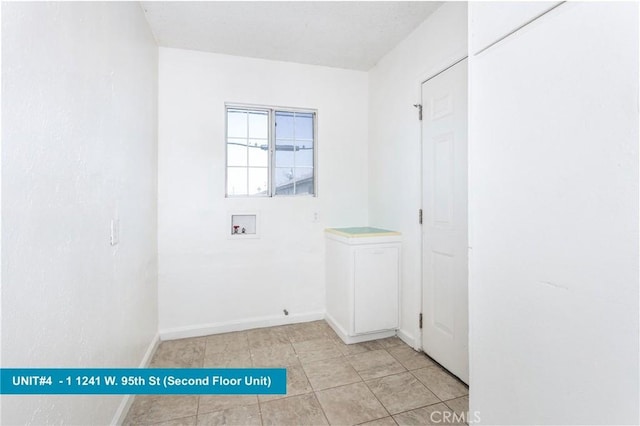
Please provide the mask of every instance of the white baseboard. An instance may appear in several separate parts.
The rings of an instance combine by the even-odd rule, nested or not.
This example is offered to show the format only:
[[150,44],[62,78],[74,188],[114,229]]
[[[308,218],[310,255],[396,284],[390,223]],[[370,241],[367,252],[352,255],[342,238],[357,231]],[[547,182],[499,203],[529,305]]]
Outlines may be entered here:
[[401,340],[414,349],[418,351],[422,350],[420,343],[418,339],[416,339],[414,335],[410,334],[405,330],[399,328],[398,332],[398,336]]
[[348,335],[347,331],[343,329],[333,317],[328,313],[326,313],[325,316],[325,320],[328,324],[341,339],[346,342],[347,337]]
[[[122,425],[131,406],[133,402],[135,395],[124,395],[122,400],[112,420],[111,425]],[[142,360],[139,365],[139,368],[147,368],[155,351],[160,342],[159,334],[156,334],[149,345],[144,355]]]
[[148,367],[155,352],[160,342],[160,338],[159,334],[156,334],[148,347],[142,360],[139,368],[144,368]]
[[318,311],[309,313],[297,314],[293,314],[286,316],[278,316],[254,318],[232,321],[208,324],[174,328],[160,330],[159,334],[161,341],[193,337],[197,337],[209,335],[259,328],[283,325],[306,322],[325,319],[325,311]]
[[395,336],[396,334],[396,330],[390,330],[378,332],[363,334],[355,336],[349,336],[346,330],[343,329],[334,319],[331,315],[327,313],[325,319],[329,325],[341,339],[344,343],[349,344],[360,343],[372,340],[375,340]]

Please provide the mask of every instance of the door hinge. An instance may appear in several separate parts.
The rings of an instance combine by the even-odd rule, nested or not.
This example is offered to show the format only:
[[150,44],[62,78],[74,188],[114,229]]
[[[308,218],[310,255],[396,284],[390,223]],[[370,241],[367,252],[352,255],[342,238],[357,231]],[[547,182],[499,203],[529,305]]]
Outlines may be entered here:
[[421,209],[419,209],[419,224],[422,224],[423,222],[423,210]]
[[421,312],[419,315],[419,328],[422,329],[423,327],[423,315]]
[[418,108],[418,117],[421,122],[423,118],[423,112],[422,114],[423,109],[422,104],[414,104],[413,106],[416,108]]

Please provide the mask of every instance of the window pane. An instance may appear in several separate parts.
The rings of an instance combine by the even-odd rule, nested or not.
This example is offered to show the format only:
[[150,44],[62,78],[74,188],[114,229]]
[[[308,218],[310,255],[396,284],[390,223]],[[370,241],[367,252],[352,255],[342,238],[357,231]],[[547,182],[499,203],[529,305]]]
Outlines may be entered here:
[[296,187],[295,194],[314,194],[314,172],[312,168],[295,168],[295,175]]
[[247,169],[243,167],[229,167],[227,170],[227,191],[228,195],[247,195]]
[[302,139],[313,140],[313,114],[309,113],[296,113],[295,118],[295,139],[298,140]]
[[313,149],[309,147],[299,147],[295,154],[295,163],[296,167],[314,167],[313,160]]
[[256,167],[268,167],[268,148],[267,141],[255,140],[249,140],[249,166]]
[[230,143],[227,146],[227,166],[247,166],[247,147],[243,145],[238,145]]
[[280,141],[276,141],[276,154],[275,163],[276,167],[294,167],[294,156],[293,149],[294,151],[294,146],[291,141],[282,141],[278,140]]
[[267,139],[269,130],[268,119],[268,112],[254,112],[249,113],[249,138],[256,138]]
[[268,170],[265,166],[265,168],[249,168],[249,195],[266,195],[268,186]]
[[228,110],[227,117],[227,136],[230,138],[247,138],[247,113],[242,111],[234,110]]
[[279,111],[275,113],[276,127],[276,139],[293,139],[293,130],[294,126],[293,113],[289,112],[281,112]]
[[275,168],[275,191],[276,195],[280,195],[293,194],[293,181],[294,173],[292,168]]
[[[231,196],[250,196],[314,194],[314,168],[315,150],[314,129],[316,118],[314,113],[286,111],[277,111],[266,107],[253,109],[241,107],[229,107],[227,111],[227,194]],[[270,120],[275,119],[275,124]]]

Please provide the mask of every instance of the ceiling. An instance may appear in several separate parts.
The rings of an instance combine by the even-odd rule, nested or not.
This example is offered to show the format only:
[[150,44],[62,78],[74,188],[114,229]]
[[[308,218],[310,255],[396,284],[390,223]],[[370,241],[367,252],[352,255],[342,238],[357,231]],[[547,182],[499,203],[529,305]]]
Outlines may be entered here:
[[367,71],[443,3],[422,1],[196,1],[174,1],[170,2],[141,2],[154,36],[160,46],[212,52],[226,54]]

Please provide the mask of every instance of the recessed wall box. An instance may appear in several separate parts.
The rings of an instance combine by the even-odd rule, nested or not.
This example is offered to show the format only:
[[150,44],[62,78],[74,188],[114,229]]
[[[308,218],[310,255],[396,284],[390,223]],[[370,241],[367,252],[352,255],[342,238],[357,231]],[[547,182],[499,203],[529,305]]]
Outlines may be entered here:
[[258,238],[259,236],[258,232],[259,228],[258,223],[258,213],[247,213],[243,212],[241,213],[231,213],[230,218],[228,232],[231,238]]

